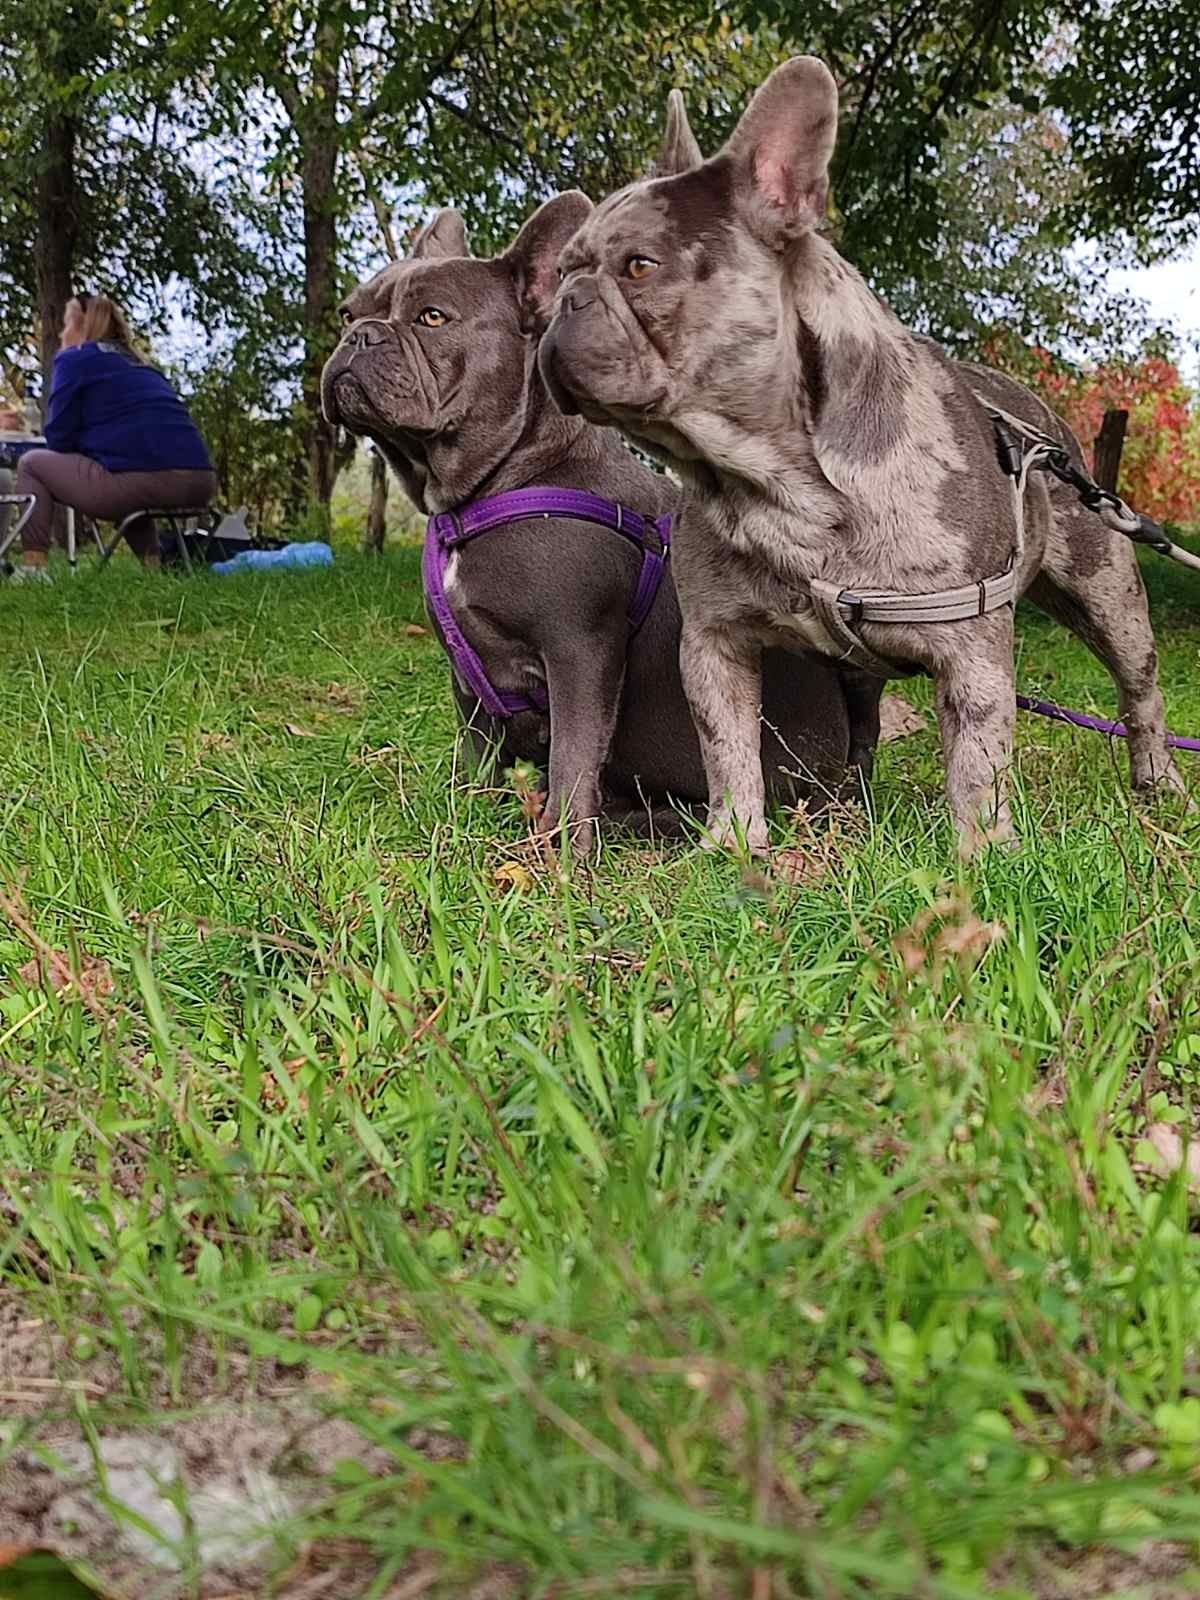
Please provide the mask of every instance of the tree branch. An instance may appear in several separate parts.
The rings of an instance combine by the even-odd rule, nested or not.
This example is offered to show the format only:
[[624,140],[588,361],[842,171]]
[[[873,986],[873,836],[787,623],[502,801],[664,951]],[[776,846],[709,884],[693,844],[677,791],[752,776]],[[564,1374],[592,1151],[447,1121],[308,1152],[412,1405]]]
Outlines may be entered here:
[[476,132],[495,143],[517,151],[524,155],[524,150],[519,140],[484,122],[470,111],[456,103],[448,97],[435,90],[426,90],[424,100],[437,105],[454,116]]

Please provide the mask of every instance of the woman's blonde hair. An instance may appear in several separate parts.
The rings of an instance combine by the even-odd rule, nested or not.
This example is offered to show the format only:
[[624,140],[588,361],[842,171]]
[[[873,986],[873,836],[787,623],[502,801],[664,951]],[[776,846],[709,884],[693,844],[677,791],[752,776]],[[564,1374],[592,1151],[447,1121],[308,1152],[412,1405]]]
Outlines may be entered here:
[[104,294],[78,293],[73,298],[80,308],[82,317],[81,342],[102,341],[116,343],[134,360],[141,362],[145,359],[138,347],[126,315],[116,303]]

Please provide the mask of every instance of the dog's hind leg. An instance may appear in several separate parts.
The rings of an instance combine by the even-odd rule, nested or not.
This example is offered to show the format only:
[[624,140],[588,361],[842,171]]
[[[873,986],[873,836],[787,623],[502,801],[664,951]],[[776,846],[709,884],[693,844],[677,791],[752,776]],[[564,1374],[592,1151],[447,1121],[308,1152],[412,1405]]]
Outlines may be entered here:
[[1057,495],[1055,525],[1048,538],[1042,569],[1026,596],[1077,635],[1110,671],[1117,685],[1120,716],[1128,730],[1132,788],[1140,792],[1165,787],[1187,794],[1186,786],[1168,747],[1165,707],[1158,681],[1158,658],[1146,594],[1132,546],[1123,537],[1106,529],[1094,515],[1075,505],[1063,506]]
[[877,675],[852,667],[838,667],[838,675],[845,699],[849,729],[848,764],[851,796],[867,801],[880,728],[880,704],[886,681]]

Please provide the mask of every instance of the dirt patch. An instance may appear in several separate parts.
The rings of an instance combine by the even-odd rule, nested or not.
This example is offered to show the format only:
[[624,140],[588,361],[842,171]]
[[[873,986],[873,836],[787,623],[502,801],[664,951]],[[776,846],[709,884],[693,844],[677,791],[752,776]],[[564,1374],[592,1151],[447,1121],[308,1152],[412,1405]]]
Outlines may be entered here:
[[[118,1363],[106,1350],[94,1355],[85,1318],[70,1342],[12,1291],[0,1293],[0,1545],[43,1548],[89,1565],[113,1600],[352,1600],[365,1594],[379,1571],[369,1548],[350,1540],[305,1541],[305,1513],[333,1494],[349,1468],[356,1478],[395,1476],[397,1459],[346,1421],[323,1410],[319,1379],[297,1369],[226,1353],[218,1365],[198,1341],[183,1370],[183,1414],[167,1415],[165,1385],[132,1402]],[[1198,1600],[1200,1584],[1190,1548],[1179,1543],[1148,1543],[1128,1553],[1105,1549],[1024,1551],[995,1568],[992,1584],[1026,1589],[1040,1600],[1103,1600],[1135,1592],[1140,1600]],[[527,1576],[499,1564],[449,1591],[432,1556],[416,1556],[393,1581],[388,1600],[521,1600],[530,1591]],[[405,1443],[435,1460],[462,1459],[462,1443],[434,1430],[411,1429]]]
[[351,1424],[323,1410],[318,1386],[300,1370],[228,1356],[218,1365],[198,1342],[183,1369],[184,1400],[201,1397],[189,1413],[145,1422],[167,1399],[161,1391],[131,1401],[117,1360],[106,1352],[96,1354],[84,1321],[71,1345],[17,1294],[0,1293],[0,1544],[41,1548],[90,1564],[118,1600],[174,1600],[269,1594],[286,1600],[329,1594],[349,1600],[367,1588],[376,1569],[364,1552],[320,1554],[305,1548],[301,1518],[307,1509],[331,1495],[347,1462],[358,1477],[394,1473],[395,1459]]
[[299,1396],[291,1401],[229,1407],[218,1403],[199,1414],[150,1429],[105,1428],[100,1438],[87,1439],[71,1422],[48,1419],[34,1426],[32,1442],[17,1449],[9,1466],[0,1470],[0,1540],[50,1549],[68,1558],[85,1558],[101,1571],[115,1592],[175,1599],[199,1576],[201,1595],[224,1595],[248,1583],[258,1585],[298,1560],[303,1542],[298,1519],[306,1508],[329,1492],[338,1465],[349,1460],[360,1470],[382,1474],[393,1464],[387,1453],[369,1445],[351,1424],[321,1414]]
[[1130,1552],[1105,1549],[1045,1552],[1018,1563],[1006,1562],[992,1574],[992,1585],[998,1589],[1008,1584],[1029,1587],[1038,1600],[1109,1600],[1136,1595],[1137,1600],[1195,1600],[1200,1593],[1200,1575],[1188,1547],[1182,1544],[1149,1542]]

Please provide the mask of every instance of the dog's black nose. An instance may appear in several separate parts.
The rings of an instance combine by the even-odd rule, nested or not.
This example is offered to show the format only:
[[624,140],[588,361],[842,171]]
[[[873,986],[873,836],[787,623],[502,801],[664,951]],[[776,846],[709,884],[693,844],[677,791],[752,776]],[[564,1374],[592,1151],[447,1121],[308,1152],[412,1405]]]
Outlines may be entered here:
[[362,350],[381,343],[391,337],[391,330],[386,322],[376,319],[364,319],[353,325],[343,337],[343,346],[350,350]]
[[575,280],[563,295],[562,308],[565,314],[571,315],[591,305],[599,296],[598,284],[595,276],[585,276]]

